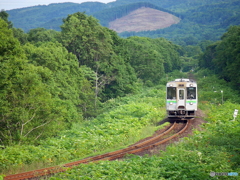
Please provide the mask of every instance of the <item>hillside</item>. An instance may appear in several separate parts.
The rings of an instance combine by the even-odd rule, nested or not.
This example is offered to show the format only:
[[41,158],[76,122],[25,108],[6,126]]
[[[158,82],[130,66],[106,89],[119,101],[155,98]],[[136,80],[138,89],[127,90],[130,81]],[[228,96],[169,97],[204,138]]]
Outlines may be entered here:
[[161,11],[150,8],[148,8],[142,7],[132,12],[128,15],[116,20],[109,22],[109,28],[114,30],[119,33],[126,31],[130,32],[131,31],[136,31],[134,32],[153,30],[165,28],[170,26],[173,24],[177,24],[180,20],[179,18],[173,15],[166,12]]
[[159,7],[167,9],[171,11],[180,13],[181,12],[185,12],[189,10],[197,8],[200,6],[215,4],[224,2],[228,3],[236,1],[237,0],[210,0],[212,1],[204,0],[165,0],[160,0],[162,1],[156,0],[116,0],[116,1],[108,3],[111,7],[115,7],[124,5],[132,3],[143,2],[148,2]]
[[122,37],[136,36],[145,37],[149,37],[154,38],[163,37],[174,42],[174,43],[185,46],[190,45],[197,45],[199,42],[209,40],[214,41],[218,41],[223,33],[226,32],[231,25],[240,25],[240,18],[239,20],[240,15],[239,11],[240,7],[240,2],[235,0],[234,2],[233,0],[228,2],[224,1],[219,1],[211,4],[207,4],[200,6],[194,7],[196,8],[187,9],[179,14],[182,20],[178,23],[166,28],[152,31],[134,32],[124,32],[119,35]]
[[[67,17],[68,14],[72,14],[79,11],[84,12],[88,15],[92,15],[99,20],[100,24],[110,28],[109,23],[111,23],[111,28],[118,31],[120,36],[123,37],[135,36],[156,38],[163,37],[177,44],[185,46],[190,45],[197,45],[199,42],[208,40],[213,41],[220,40],[221,35],[232,25],[239,25],[240,19],[239,20],[240,14],[240,4],[238,0],[214,0],[210,1],[196,0],[181,0],[177,1],[173,0],[164,0],[160,1],[156,0],[118,0],[107,4],[96,2],[88,2],[79,4],[75,3],[64,3],[50,4],[47,6],[37,6],[18,9],[7,11],[9,14],[9,20],[13,22],[14,27],[23,29],[26,32],[33,28],[42,27],[48,29],[53,29],[59,31],[62,24],[62,20]],[[169,13],[181,19],[180,23],[174,23],[170,22],[171,26],[149,27],[147,26],[152,23],[148,21],[145,27],[140,26],[136,29],[131,30],[132,26],[126,29],[116,30],[121,26],[129,26],[132,22],[130,23],[126,21],[128,15],[141,7],[150,8]],[[125,18],[123,23],[121,18]],[[153,18],[145,17],[150,20]]]
[[36,6],[17,9],[6,11],[9,15],[9,20],[13,22],[14,26],[14,27],[23,29],[25,32],[30,30],[31,29],[39,27],[43,27],[49,29],[54,29],[59,31],[60,29],[59,27],[62,23],[62,19],[66,17],[68,14],[72,14],[79,11],[82,12],[86,12],[86,14],[90,15],[96,12],[103,10],[107,5],[103,3],[97,2],[88,2],[79,4],[75,3],[55,3],[47,5],[40,5]]
[[[182,16],[191,16],[192,11],[202,6],[207,5],[212,5],[221,3],[225,3],[238,2],[235,0],[215,0],[211,1],[193,0],[181,0],[176,2],[175,0],[164,0],[160,1],[154,0],[127,0],[119,0],[106,4],[98,2],[87,2],[79,4],[77,3],[57,3],[46,5],[40,5],[36,6],[17,9],[9,10],[7,12],[9,15],[9,20],[13,22],[14,27],[23,29],[26,32],[33,28],[42,27],[49,29],[54,29],[60,31],[59,27],[62,23],[62,19],[66,17],[68,14],[72,14],[78,11],[82,12],[86,12],[87,15],[92,15],[98,19],[100,19],[100,23],[105,26],[108,26],[108,22],[113,21],[114,17],[114,14],[109,13],[112,8],[115,12],[123,6],[127,6],[131,4],[138,3],[145,3],[151,4],[159,8],[166,9],[162,11],[172,11],[171,14],[178,13],[182,13]],[[129,7],[126,7],[126,8],[128,12]],[[107,19],[107,23],[103,21]],[[231,10],[232,7],[227,7]],[[144,5],[144,7],[150,7],[145,5]],[[104,11],[107,13],[105,15]]]

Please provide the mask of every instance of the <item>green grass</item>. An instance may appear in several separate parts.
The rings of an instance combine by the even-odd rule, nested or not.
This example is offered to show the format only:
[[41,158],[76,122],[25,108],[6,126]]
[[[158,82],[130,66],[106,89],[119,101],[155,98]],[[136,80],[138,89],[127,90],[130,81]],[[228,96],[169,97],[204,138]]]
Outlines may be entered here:
[[150,157],[146,156],[142,157],[132,155],[127,157],[124,161],[101,161],[97,163],[82,164],[67,171],[50,178],[51,180],[60,179],[163,179],[192,179],[196,180],[209,179],[238,179],[238,177],[232,177],[220,176],[210,177],[210,172],[240,172],[240,140],[239,136],[240,132],[240,119],[239,115],[233,122],[233,111],[236,109],[240,109],[240,105],[236,101],[238,97],[234,99],[226,92],[228,95],[226,101],[223,105],[220,105],[216,102],[211,89],[206,87],[214,85],[214,86],[222,88],[231,92],[235,92],[226,84],[221,80],[217,80],[214,76],[203,79],[199,79],[199,96],[201,96],[200,100],[205,102],[198,105],[207,115],[206,120],[209,122],[202,125],[203,131],[194,130],[194,134],[195,135],[183,138],[178,144],[172,144],[167,147],[166,151],[161,151],[160,155]]
[[0,149],[0,164],[1,168],[0,173],[5,174],[9,174],[41,168],[56,165],[67,162],[82,159],[86,157],[113,151],[116,149],[121,149],[144,138],[153,134],[158,122],[162,120],[166,115],[166,110],[162,107],[165,106],[165,85],[152,88],[146,88],[141,92],[135,95],[109,100],[103,105],[104,113],[103,113],[94,119],[88,119],[83,122],[74,124],[71,130],[68,130],[60,132],[57,137],[50,137],[42,141],[40,141],[38,146],[30,145],[14,146],[10,146],[5,149]]

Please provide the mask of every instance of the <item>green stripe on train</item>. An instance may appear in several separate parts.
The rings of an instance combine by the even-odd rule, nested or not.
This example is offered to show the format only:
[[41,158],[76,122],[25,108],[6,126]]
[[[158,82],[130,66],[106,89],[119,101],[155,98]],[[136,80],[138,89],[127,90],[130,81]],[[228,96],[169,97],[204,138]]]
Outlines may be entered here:
[[[177,101],[167,101],[167,103],[173,102],[171,103],[177,103]],[[196,101],[187,101],[187,103],[192,103],[190,102],[195,103],[196,103]]]
[[192,103],[190,102],[195,103],[196,103],[196,101],[187,101],[187,103]]
[[176,99],[175,101],[173,100],[171,101],[167,101],[167,103],[173,102],[171,103],[177,103]]

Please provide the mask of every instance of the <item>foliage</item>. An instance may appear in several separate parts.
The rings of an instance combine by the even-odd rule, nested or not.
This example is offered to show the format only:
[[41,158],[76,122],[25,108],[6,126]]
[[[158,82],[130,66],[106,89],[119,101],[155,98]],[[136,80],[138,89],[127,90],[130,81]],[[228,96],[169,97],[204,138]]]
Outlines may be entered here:
[[206,51],[200,58],[199,62],[199,66],[204,68],[208,68],[212,70],[217,74],[218,74],[220,78],[223,78],[232,84],[236,89],[240,90],[239,87],[240,83],[239,78],[240,76],[238,68],[240,64],[239,53],[240,39],[239,41],[240,33],[240,26],[231,26],[228,31],[228,32],[223,35],[221,39],[221,41],[215,43],[207,47]]
[[[226,2],[222,2],[211,4],[200,6],[196,8],[188,10],[187,11],[183,13],[185,18],[187,16],[188,19],[194,22],[196,22],[200,24],[209,25],[213,25],[217,24],[219,25],[231,17],[236,16],[234,15],[239,14],[239,9],[240,5],[239,1],[224,1]],[[188,15],[191,14],[191,16]]]
[[[198,83],[198,87],[201,92],[201,95],[197,98],[199,98],[199,101],[207,101],[210,103],[214,103],[215,105],[220,104],[222,104],[222,98],[223,96],[223,101],[229,101],[235,103],[240,103],[240,99],[238,95],[240,93],[237,91],[232,89],[226,81],[222,79],[218,79],[216,75],[207,74],[206,71],[200,70],[197,74],[199,78]],[[221,94],[221,91],[223,91],[223,94]]]
[[43,28],[35,28],[37,29],[32,29],[27,33],[28,37],[28,41],[31,43],[44,42],[50,41],[54,41],[56,39],[54,39],[57,35],[59,33],[54,30],[47,30]]
[[[239,25],[237,18],[239,14],[238,10],[240,5],[238,1],[234,0],[230,1],[213,1],[209,2],[203,1],[190,1],[192,2],[180,1],[173,5],[170,1],[165,4],[170,5],[167,9],[179,14],[182,20],[177,24],[175,24],[167,28],[155,30],[155,31],[129,32],[124,32],[120,34],[121,37],[125,37],[134,36],[157,38],[158,37],[163,37],[174,42],[179,45],[185,46],[190,45],[197,45],[199,42],[207,40],[215,41],[219,40],[221,36],[226,30],[230,25]],[[152,4],[157,4],[161,3],[160,7],[165,7],[163,6],[164,2],[159,2],[151,1]],[[175,10],[175,6],[177,6]]]
[[166,86],[167,82],[174,81],[175,79],[184,78],[188,78],[188,74],[187,74],[183,72],[178,70],[175,70],[171,72],[167,74],[166,73],[166,77],[163,77],[160,81],[161,84],[165,86]]
[[9,29],[13,27],[13,25],[11,21],[8,21],[8,17],[9,15],[5,10],[1,10],[0,13],[0,18],[4,20],[8,25],[8,27]]
[[18,38],[18,40],[21,44],[22,45],[26,44],[28,41],[28,35],[25,33],[24,32],[22,29],[18,28],[14,28],[12,29],[13,31],[13,35],[17,40]]
[[[128,93],[137,93],[142,85],[142,79],[137,79],[133,65],[135,63],[136,70],[139,63],[135,57],[131,59],[131,51],[126,50],[126,46],[131,47],[135,42],[140,44],[141,47],[149,50],[153,47],[155,50],[149,52],[145,51],[146,59],[141,59],[144,65],[142,69],[147,76],[147,71],[152,75],[146,79],[146,86],[150,86],[159,82],[164,71],[164,59],[168,65],[179,64],[179,47],[164,39],[160,39],[154,40],[141,38],[130,41],[121,38],[113,31],[101,26],[96,19],[83,13],[76,13],[67,17],[64,21],[61,34],[51,30],[47,30],[43,28],[32,29],[28,33],[24,33],[21,29],[10,29],[2,19],[1,26],[1,51],[0,49],[2,71],[1,76],[1,114],[2,118],[1,123],[1,142],[4,148],[8,145],[18,143],[30,143],[38,144],[38,139],[43,139],[49,136],[55,135],[58,131],[70,128],[73,122],[81,121],[85,117],[95,117],[103,110],[97,109],[97,105],[101,108],[101,101],[104,102],[112,98],[125,96]],[[148,60],[154,60],[151,66],[156,74],[152,74],[148,66]],[[50,131],[51,127],[55,130]],[[61,41],[61,44],[55,40]],[[158,69],[153,65],[157,65]],[[144,76],[140,76],[145,80]]]
[[124,48],[122,54],[125,54],[125,57],[129,59],[132,66],[135,70],[138,78],[141,78],[144,82],[149,81],[155,84],[158,83],[164,74],[166,71],[166,73],[176,69],[180,69],[180,63],[179,54],[178,50],[181,48],[162,38],[152,39],[148,38],[132,37],[124,40]]
[[104,113],[94,119],[76,123],[74,125],[70,130],[60,131],[56,137],[51,137],[40,141],[38,146],[29,145],[19,146],[20,145],[6,147],[5,149],[1,149],[0,164],[4,171],[11,169],[27,166],[27,165],[32,166],[32,164],[40,164],[41,162],[52,164],[75,159],[84,158],[85,156],[89,156],[94,153],[101,153],[104,151],[114,148],[124,147],[137,141],[153,134],[154,128],[147,129],[149,125],[156,126],[159,121],[165,116],[165,111],[162,107],[165,105],[165,97],[164,86],[160,86],[158,87],[145,89],[140,93],[133,96],[129,96],[110,100],[105,103],[103,109]]
[[151,31],[129,32],[123,32],[118,35],[124,38],[126,38],[132,36],[134,36],[156,38],[162,37],[178,45],[184,46],[191,45],[196,45],[202,41],[208,40],[212,41],[216,41],[220,39],[221,35],[225,32],[226,32],[226,28],[216,25],[204,25],[196,23],[191,21],[186,18],[183,18],[178,24],[174,24],[169,27],[163,29],[159,29]]
[[181,0],[177,1],[171,0],[145,0],[143,3],[142,0],[132,0],[128,1],[124,0],[120,0],[112,2],[106,4],[97,2],[88,2],[79,4],[75,3],[60,3],[50,4],[47,6],[37,6],[7,11],[10,19],[14,24],[16,28],[22,28],[26,33],[31,29],[39,27],[61,31],[59,27],[62,23],[62,19],[66,17],[68,14],[72,14],[78,12],[86,12],[87,15],[92,15],[100,20],[101,25],[108,26],[109,22],[125,15],[139,7],[143,6],[169,12],[181,18],[179,23],[163,29],[159,29],[155,31],[135,32],[128,32],[120,33],[121,37],[137,36],[141,36],[154,38],[163,37],[179,45],[196,45],[200,42],[206,40],[217,41],[230,25],[239,25],[239,2],[236,0],[214,0],[210,1],[194,0]]
[[17,9],[15,9],[7,11],[9,15],[9,19],[13,22],[14,26],[14,27],[23,29],[26,33],[27,32],[31,29],[35,29],[39,27],[42,28],[50,29],[54,29],[59,31],[61,30],[59,26],[62,25],[62,19],[66,17],[67,17],[68,14],[72,14],[78,12],[78,11],[83,12],[85,11],[88,15],[90,15],[105,8],[107,8],[107,5],[103,3],[97,2],[87,2],[79,4],[77,3],[73,3],[67,2],[69,3],[54,3],[47,5],[40,5],[36,6]]
[[103,101],[104,100],[118,96],[122,96],[126,93],[131,93],[133,90],[133,84],[136,80],[135,73],[129,63],[114,51],[119,46],[118,42],[113,42],[118,39],[117,34],[104,27],[101,26],[96,19],[83,13],[78,12],[72,15],[69,15],[64,21],[62,28],[61,35],[61,41],[64,46],[71,52],[77,56],[79,62],[79,66],[85,65],[91,68],[94,72],[95,76],[94,80],[95,92],[95,107],[96,109],[97,99],[100,93],[106,88],[105,93],[102,97]]
[[[218,24],[232,17],[231,13],[224,15],[224,19],[213,26],[210,20],[204,24],[203,19],[209,19],[208,15],[201,14],[200,22],[186,17],[180,23],[169,28],[148,33],[156,37],[167,31],[172,31],[166,37],[173,39],[184,47],[177,46],[163,38],[150,39],[150,38],[133,37],[125,39],[119,37],[116,32],[101,26],[96,19],[79,12],[65,17],[60,33],[42,28],[32,29],[26,34],[20,29],[10,28],[8,22],[6,13],[2,13],[6,18],[0,21],[0,142],[0,160],[1,172],[12,172],[16,170],[34,165],[39,166],[49,166],[71,160],[82,158],[126,146],[152,134],[158,127],[156,123],[165,116],[165,86],[167,81],[188,76],[179,70],[186,71],[195,68],[198,61],[200,66],[208,69],[197,69],[200,107],[205,109],[209,116],[207,124],[202,127],[205,131],[201,132],[196,130],[193,137],[187,138],[177,146],[173,145],[158,157],[129,158],[125,161],[115,162],[101,162],[97,164],[81,165],[81,172],[77,167],[58,176],[62,178],[74,178],[78,177],[95,179],[120,177],[130,179],[141,177],[153,179],[208,179],[210,171],[223,172],[239,172],[239,116],[235,121],[231,121],[233,108],[239,108],[240,99],[237,91],[232,90],[229,85],[234,84],[238,88],[239,78],[237,69],[239,57],[239,26],[230,27],[227,33],[222,36],[222,40],[208,46],[212,41],[203,41],[199,43],[199,39],[209,39],[215,41],[221,32],[226,30]],[[162,4],[183,14],[184,0],[176,2],[171,0],[165,0]],[[205,12],[204,7],[209,7],[212,11],[216,11],[204,1],[194,0],[188,3],[189,7],[198,7],[198,11]],[[230,5],[224,1],[218,2],[214,0],[212,3],[217,3],[222,9],[224,4],[232,7],[235,2],[231,1]],[[214,71],[230,83],[219,79],[209,71]],[[196,11],[192,8],[187,10],[191,14],[196,16]],[[62,8],[67,4],[71,7],[73,3],[55,5]],[[122,0],[114,3],[124,4],[129,2]],[[222,89],[224,104],[221,106],[221,94]],[[100,9],[106,6],[96,2]],[[98,117],[82,120],[82,116],[87,117]],[[219,18],[220,14],[213,14],[215,19]],[[151,88],[141,89],[143,84]],[[85,3],[86,7],[90,8],[91,3]],[[153,88],[154,84],[163,84]],[[36,12],[41,11],[37,5]],[[92,7],[90,11],[98,11]],[[216,36],[209,36],[214,32]],[[98,111],[95,109],[98,102]]]
[[[26,44],[23,48],[25,49],[26,55],[30,63],[34,64],[35,66],[44,67],[48,68],[52,73],[50,80],[45,79],[45,83],[49,86],[52,96],[61,99],[63,103],[67,103],[69,114],[65,116],[66,120],[70,124],[74,121],[78,121],[82,119],[81,114],[83,108],[83,104],[81,96],[84,96],[84,92],[82,90],[83,84],[83,72],[79,69],[77,60],[75,56],[67,51],[60,43],[46,42],[46,43],[39,44],[38,48],[30,44]],[[88,83],[85,79],[86,85]]]
[[[64,114],[63,109],[58,100],[51,96],[49,87],[43,82],[50,79],[51,73],[49,70],[42,67],[37,67],[27,63],[26,57],[20,44],[13,36],[12,30],[8,28],[6,23],[0,19],[0,44],[1,48],[0,55],[1,76],[0,81],[0,94],[1,98],[0,103],[0,133],[0,141],[3,146],[21,142],[24,141],[36,140],[41,136],[47,136],[52,135],[63,128],[62,123]],[[59,128],[55,128],[57,124]]]
[[[64,172],[50,178],[54,179],[116,179],[120,178],[125,179],[197,179],[209,179],[210,175],[210,172],[239,172],[240,168],[239,166],[240,160],[239,152],[240,144],[239,136],[240,130],[240,119],[238,115],[234,122],[232,116],[234,109],[240,109],[239,103],[230,102],[235,99],[229,99],[222,105],[213,104],[209,100],[209,96],[204,96],[213,90],[206,87],[213,85],[224,89],[231,90],[224,80],[219,80],[214,76],[208,76],[204,78],[200,78],[202,72],[198,71],[198,86],[200,99],[204,104],[200,103],[201,108],[205,109],[208,116],[206,119],[209,122],[202,124],[202,131],[194,130],[193,136],[185,137],[178,143],[174,143],[167,147],[166,151],[161,151],[159,155],[155,155],[150,157],[146,156],[142,157],[133,155],[128,156],[127,155],[123,161],[101,161],[96,163],[82,164],[72,169],[68,169]],[[210,179],[226,179],[226,176],[215,176]],[[239,179],[236,177],[230,177],[233,179]]]

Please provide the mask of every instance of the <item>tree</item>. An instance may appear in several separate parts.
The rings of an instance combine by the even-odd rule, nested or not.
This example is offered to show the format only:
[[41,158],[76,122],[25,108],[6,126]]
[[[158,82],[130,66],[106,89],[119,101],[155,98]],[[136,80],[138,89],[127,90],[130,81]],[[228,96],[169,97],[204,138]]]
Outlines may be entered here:
[[221,38],[221,41],[219,41],[207,47],[205,53],[200,57],[199,64],[200,67],[208,68],[208,69],[212,70],[222,78],[223,78],[227,81],[232,83],[232,85],[237,88],[236,89],[240,90],[240,80],[239,82],[240,76],[239,68],[240,64],[240,51],[239,53],[240,45],[240,26],[231,26],[226,33],[225,32]]
[[82,70],[78,66],[78,62],[76,56],[66,50],[60,43],[56,42],[55,43],[51,42],[44,42],[42,43],[38,42],[38,47],[28,43],[24,47],[27,57],[30,63],[34,64],[35,66],[46,67],[52,72],[52,76],[51,81],[45,81],[51,88],[51,92],[52,96],[57,97],[63,101],[63,102],[67,102],[71,105],[69,111],[68,116],[66,116],[66,120],[70,124],[74,121],[80,121],[82,116],[82,110],[81,108],[83,101],[80,97],[83,92],[81,91],[83,83],[83,74]]
[[150,45],[147,39],[140,38],[136,37],[125,40],[124,46],[124,51],[123,49],[125,55],[129,60],[131,65],[135,70],[137,77],[143,79],[144,82],[148,80],[149,80],[155,83],[160,79],[164,72],[163,61],[163,59],[160,53],[154,49],[149,48]]
[[4,145],[11,144],[16,142],[20,143],[26,140],[35,140],[42,136],[43,137],[55,134],[58,130],[63,128],[63,122],[66,110],[66,106],[56,98],[52,97],[49,86],[45,82],[51,80],[51,72],[47,69],[29,64],[24,53],[24,51],[21,47],[19,41],[13,37],[12,29],[8,29],[8,25],[0,18],[0,87],[0,142]]
[[142,37],[131,37],[125,40],[122,52],[129,61],[131,65],[134,69],[137,75],[137,77],[143,79],[144,82],[149,81],[157,84],[165,72],[170,72],[173,70],[180,70],[181,66],[179,55],[178,51],[180,47],[170,42],[163,38],[158,38],[154,39]]
[[212,60],[216,65],[218,69],[218,73],[221,74],[224,79],[228,81],[231,81],[238,90],[240,90],[239,85],[240,87],[240,79],[239,81],[240,75],[239,69],[240,63],[240,50],[239,52],[240,46],[240,26],[231,26],[225,34],[221,37],[221,41],[216,48],[216,58]]
[[219,42],[217,42],[213,44],[208,46],[203,54],[200,54],[199,61],[199,67],[202,67],[207,68],[211,70],[215,70],[215,64],[214,66],[213,59],[215,58],[216,54],[216,46],[217,46]]
[[42,28],[38,28],[34,29],[31,29],[27,34],[28,41],[32,43],[43,42],[53,41],[54,43],[55,39],[53,38],[57,37],[58,33],[57,31],[53,30],[49,30]]
[[8,27],[9,29],[13,27],[13,25],[11,21],[8,21],[8,17],[9,15],[5,10],[1,10],[0,13],[0,18],[2,18],[8,25]]
[[78,12],[72,15],[70,15],[62,21],[65,23],[61,26],[61,41],[64,46],[78,58],[79,66],[85,65],[89,67],[94,71],[95,75],[95,84],[94,82],[95,90],[95,108],[96,110],[98,97],[100,92],[108,85],[112,82],[116,80],[120,75],[120,69],[119,64],[124,65],[124,62],[120,63],[118,62],[125,61],[116,55],[113,49],[113,44],[112,37],[110,31],[106,28],[101,26],[96,19],[91,16],[88,16],[83,13]]
[[24,33],[24,31],[22,29],[18,28],[13,28],[13,33],[14,37],[18,39],[18,40],[21,44],[22,45],[26,44],[28,41],[28,34]]

